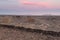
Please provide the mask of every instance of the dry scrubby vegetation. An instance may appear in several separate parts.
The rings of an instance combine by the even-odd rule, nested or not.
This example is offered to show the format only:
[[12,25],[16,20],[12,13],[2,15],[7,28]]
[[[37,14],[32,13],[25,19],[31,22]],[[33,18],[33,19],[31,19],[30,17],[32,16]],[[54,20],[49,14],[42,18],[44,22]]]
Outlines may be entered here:
[[28,17],[27,20],[27,22],[35,22],[35,21],[32,17]]
[[[18,26],[24,25],[24,27],[28,27],[29,28],[41,29],[42,28],[42,31],[44,29],[48,31],[56,31],[57,32],[57,31],[60,31],[60,27],[59,26],[60,26],[59,22],[60,23],[60,19],[58,17],[51,17],[51,16],[48,16],[48,17],[46,16],[45,17],[43,16],[43,17],[40,17],[41,16],[33,17],[33,16],[4,16],[4,17],[0,16],[0,19],[1,20],[0,23],[13,24],[13,25],[18,25]],[[57,27],[59,27],[58,29]],[[58,26],[56,27],[56,26]],[[1,17],[2,17],[2,18]],[[42,26],[41,26],[42,25]],[[46,27],[46,28],[45,28]]]
[[[60,37],[60,32],[55,32],[55,31],[46,31],[46,30],[42,30],[42,29],[31,29],[31,28],[25,28],[25,26],[24,27],[22,26],[23,27],[15,26],[15,25],[2,25],[0,24],[0,27],[3,27],[4,29],[3,30],[5,31],[4,29],[5,29],[5,26],[8,29],[9,28],[9,31],[11,29],[17,30],[18,29],[19,31],[18,32],[19,34],[18,35],[20,35],[19,37],[20,37],[19,40],[21,37],[20,38],[21,34],[23,35],[23,34],[25,34],[24,38],[26,36],[28,37],[31,36],[31,35],[29,35],[30,33],[32,33],[32,37],[35,38],[35,35],[37,40],[42,37],[42,39],[45,38],[44,40],[55,40],[56,39],[56,40],[60,40],[59,36]],[[36,22],[36,20],[35,20],[36,18],[35,19],[32,17],[31,16],[25,17],[25,21],[24,21],[24,17],[23,16],[13,16],[13,18],[7,16],[7,17],[4,17],[4,18],[2,17],[3,20],[2,22],[5,22],[5,23],[11,23],[11,21],[13,19],[13,22],[15,22],[15,23],[20,23],[21,22],[21,19],[23,22],[22,23],[24,23],[26,21],[26,22],[28,22],[28,23],[33,23],[33,22]],[[59,24],[60,25],[58,22],[60,21],[60,19],[57,17],[56,19],[55,17],[47,17],[47,18],[44,17],[42,19],[40,17],[38,18],[39,20],[37,24],[41,22],[44,22],[41,24],[46,23],[48,21],[48,24],[51,22],[52,24],[54,24],[54,28],[57,27],[55,25],[58,25]],[[43,29],[45,25],[43,25]],[[15,32],[17,34],[17,32],[14,31],[12,31]],[[34,37],[33,37],[33,33],[34,33]],[[44,20],[44,21],[41,21],[41,20]],[[19,33],[21,31],[21,34]],[[7,34],[10,34],[10,33],[7,33]],[[16,35],[12,37],[15,37]],[[47,36],[47,39],[45,38]],[[36,26],[37,28],[38,26]],[[22,32],[24,33],[22,34]],[[54,39],[53,37],[55,37]],[[14,21],[14,20],[16,20]],[[46,22],[45,21],[46,20]],[[51,21],[49,22],[49,21]],[[30,26],[30,27],[32,27]],[[36,34],[36,33],[38,33]],[[28,34],[28,36],[27,35]],[[41,34],[43,34],[41,35]],[[18,38],[16,37],[16,38]],[[49,38],[49,37],[51,37]],[[1,19],[1,18],[0,19]],[[39,18],[40,18],[40,19]],[[45,18],[45,19],[44,18]],[[22,19],[23,19],[23,20]],[[41,19],[41,20],[40,19]],[[15,21],[16,21],[16,22]],[[18,22],[17,21],[18,21]],[[20,21],[20,22],[19,21]],[[40,21],[40,22],[39,21]],[[51,27],[51,26],[50,27]],[[2,31],[3,32],[3,31]],[[0,32],[1,33],[1,32]],[[4,32],[5,33],[5,32]],[[12,32],[11,33],[12,33]],[[14,33],[13,33],[14,34]],[[39,35],[40,35],[40,36]],[[6,36],[5,36],[6,37]],[[38,36],[39,36],[39,37]],[[43,37],[42,36],[43,36]],[[14,38],[15,39],[15,38]],[[23,38],[22,38],[23,39]],[[29,38],[28,38],[29,39]],[[38,39],[37,39],[38,38]],[[58,39],[59,38],[59,39]],[[25,39],[24,40],[25,40]]]
[[43,35],[47,35],[55,37],[60,37],[60,32],[48,31],[43,30],[39,29],[34,29],[21,27],[16,27],[13,25],[1,25],[0,23],[0,27],[10,28],[13,29],[17,29],[22,30],[27,32],[38,33],[40,34],[41,32]]

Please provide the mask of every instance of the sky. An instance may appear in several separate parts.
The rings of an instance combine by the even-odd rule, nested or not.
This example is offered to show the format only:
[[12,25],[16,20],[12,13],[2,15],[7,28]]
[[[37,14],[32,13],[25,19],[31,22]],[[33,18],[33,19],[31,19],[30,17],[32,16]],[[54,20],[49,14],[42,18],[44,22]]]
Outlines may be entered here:
[[1,14],[6,15],[60,15],[60,0],[0,0],[0,16]]

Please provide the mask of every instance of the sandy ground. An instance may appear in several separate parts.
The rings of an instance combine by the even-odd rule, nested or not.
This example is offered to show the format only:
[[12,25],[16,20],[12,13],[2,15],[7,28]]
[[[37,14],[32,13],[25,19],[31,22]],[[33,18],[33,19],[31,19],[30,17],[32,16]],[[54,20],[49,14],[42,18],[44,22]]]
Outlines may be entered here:
[[[54,33],[50,35],[46,35],[42,33],[39,33],[39,32],[30,32],[31,31],[25,30],[24,28],[22,31],[21,28],[19,29],[18,28],[9,28],[5,26],[3,27],[3,26],[1,26],[1,24],[0,24],[0,40],[60,40],[60,36],[52,36],[54,34],[55,35],[56,33]],[[36,24],[37,26],[34,26],[37,29],[38,28],[41,27],[40,29],[48,29],[43,31],[47,31],[47,30],[53,31],[53,32],[56,31],[57,32],[58,31],[60,33],[60,18],[59,17],[46,17],[47,18],[43,17],[43,18],[40,18],[40,17],[32,17],[32,19],[29,16],[28,19],[23,17],[17,17],[16,19],[15,17],[12,18],[12,17],[7,16],[5,17],[4,15],[3,17],[0,17],[0,23],[7,23],[7,24],[9,23],[9,24],[11,23],[16,25],[15,23],[18,23],[17,25],[19,24],[20,25],[19,23],[26,23],[26,22],[30,24],[34,24],[35,25]],[[34,27],[30,25],[30,26],[27,24],[27,26],[29,29],[31,27]],[[37,24],[42,25],[42,27],[37,25]],[[34,22],[34,18],[36,19]],[[23,27],[27,27],[25,26],[26,24]],[[49,24],[48,26],[47,24]],[[11,26],[8,26],[11,27]],[[43,24],[45,24],[43,25]],[[31,28],[31,29],[33,29]],[[12,19],[12,20],[11,20]],[[26,19],[26,20],[25,19]],[[32,19],[33,19],[33,20]],[[50,25],[50,26],[49,26]],[[16,26],[15,26],[16,27]],[[21,26],[22,27],[22,26]],[[29,27],[28,26],[29,26]],[[60,34],[59,35],[60,35]]]
[[37,29],[46,30],[47,31],[51,31],[60,32],[60,16],[0,16],[0,24],[9,25],[13,25],[17,27],[17,26],[22,27],[22,26],[26,28]]
[[45,35],[41,33],[32,32],[28,32],[25,30],[20,30],[15,28],[11,28],[3,27],[0,26],[0,40],[60,40],[60,37],[54,37],[50,35]]

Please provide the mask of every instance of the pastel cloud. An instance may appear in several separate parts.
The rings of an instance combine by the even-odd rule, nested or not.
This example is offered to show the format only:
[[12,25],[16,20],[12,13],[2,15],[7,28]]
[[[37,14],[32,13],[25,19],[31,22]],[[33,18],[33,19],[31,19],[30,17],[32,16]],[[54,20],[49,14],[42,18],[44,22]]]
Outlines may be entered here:
[[33,0],[29,1],[31,0],[22,0],[22,4],[27,5],[29,6],[30,4],[30,8],[32,6],[43,7],[51,9],[54,8],[52,9],[56,8],[60,8],[59,1],[57,4],[56,0],[55,1],[53,0],[54,1],[50,0],[47,0],[43,1],[45,0],[41,1],[42,0],[39,1],[37,0],[37,2],[35,1],[31,1]]
[[50,5],[49,7],[48,3],[43,2],[37,3],[39,2],[23,2],[24,5],[36,6],[39,7],[48,7],[49,9]]
[[60,12],[60,1],[56,0],[58,1],[54,0],[5,0],[7,1],[3,0],[5,1],[0,1],[0,13],[2,9],[2,13],[4,11],[8,12],[6,11],[15,12],[25,12],[23,13],[28,12],[34,13],[32,12],[36,13],[34,12],[40,12],[38,13],[42,12],[46,13],[44,12]]

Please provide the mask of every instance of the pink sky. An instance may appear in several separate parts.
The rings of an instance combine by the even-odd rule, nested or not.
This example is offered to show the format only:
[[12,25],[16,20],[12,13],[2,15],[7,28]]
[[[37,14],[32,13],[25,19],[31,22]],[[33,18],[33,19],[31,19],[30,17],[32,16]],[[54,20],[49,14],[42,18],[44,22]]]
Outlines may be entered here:
[[38,7],[42,7],[50,9],[54,8],[52,9],[56,8],[60,8],[60,5],[57,3],[51,0],[46,1],[48,0],[44,1],[46,2],[42,1],[40,1],[36,0],[38,1],[36,2],[33,0],[32,1],[28,0],[18,0],[19,3],[20,1],[23,5],[27,5],[31,7],[34,6]]
[[45,13],[49,13],[53,12],[51,13],[56,12],[54,13],[59,12],[60,14],[60,0],[7,0],[9,1],[5,0],[0,0],[0,14],[2,12],[6,13],[4,12],[23,12],[29,14],[26,12],[33,13],[41,13],[41,12]]

